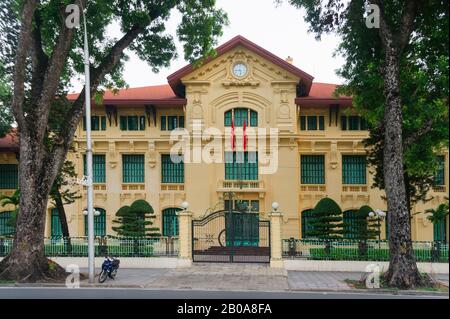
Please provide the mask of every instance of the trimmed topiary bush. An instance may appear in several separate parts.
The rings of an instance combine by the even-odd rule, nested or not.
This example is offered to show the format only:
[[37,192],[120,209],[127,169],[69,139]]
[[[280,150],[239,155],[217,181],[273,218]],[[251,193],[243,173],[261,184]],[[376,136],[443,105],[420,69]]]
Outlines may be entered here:
[[312,212],[312,215],[308,223],[312,228],[306,232],[307,236],[316,238],[329,240],[341,238],[343,224],[342,211],[338,204],[330,198],[322,198],[316,205]]
[[112,228],[119,236],[128,237],[149,237],[160,236],[159,228],[155,227],[151,227],[155,218],[154,211],[150,204],[143,199],[134,201],[130,206],[122,206],[116,213],[116,219],[112,222],[118,225]]

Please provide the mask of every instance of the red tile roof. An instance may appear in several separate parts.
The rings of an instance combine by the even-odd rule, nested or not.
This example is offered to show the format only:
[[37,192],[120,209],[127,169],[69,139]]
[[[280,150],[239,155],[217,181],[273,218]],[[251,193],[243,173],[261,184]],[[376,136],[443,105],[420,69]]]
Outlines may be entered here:
[[[106,91],[104,97],[104,104],[116,104],[139,105],[147,104],[170,105],[185,105],[187,100],[176,97],[170,85],[149,86],[124,89],[120,90],[115,94],[109,91]],[[343,105],[351,105],[352,98],[348,96],[342,96],[335,98],[333,94],[338,85],[329,83],[312,83],[310,94],[305,97],[300,97],[296,98],[296,103],[299,104],[323,105],[337,103]],[[75,100],[78,96],[78,94],[68,94],[68,100]]]
[[18,136],[15,130],[13,130],[5,136],[1,138],[0,139],[0,151],[7,152],[18,152],[19,150]]
[[327,105],[331,104],[350,105],[352,104],[352,96],[343,96],[335,97],[333,93],[339,85],[335,84],[327,83],[321,83],[313,83],[310,92],[308,96],[302,97],[296,97],[296,104],[309,105]]
[[[117,104],[140,105],[148,104],[169,105],[186,105],[186,99],[177,97],[169,85],[159,85],[157,86],[149,86],[133,88],[123,89],[119,90],[116,94],[110,91],[106,91],[103,98],[103,104]],[[73,101],[79,96],[78,92],[67,96],[69,100]]]
[[[301,82],[306,86],[306,92],[309,92],[314,77],[301,70],[290,63],[254,43],[242,36],[238,35],[222,45],[216,48],[216,54],[214,57],[210,57],[203,63],[206,63],[222,55],[240,45],[264,58],[297,76],[301,78]],[[168,76],[168,82],[177,95],[180,95],[182,83],[180,79],[194,70],[193,64],[189,64],[179,70]]]

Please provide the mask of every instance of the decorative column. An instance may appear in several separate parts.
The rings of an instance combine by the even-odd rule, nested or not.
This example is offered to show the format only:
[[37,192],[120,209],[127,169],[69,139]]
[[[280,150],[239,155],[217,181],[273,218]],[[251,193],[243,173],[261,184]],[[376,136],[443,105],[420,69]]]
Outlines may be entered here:
[[177,213],[179,220],[179,258],[192,260],[192,236],[191,232],[192,228],[192,212],[184,210]]
[[283,213],[275,211],[269,213],[268,215],[270,219],[270,236],[271,242],[270,244],[271,248],[271,252],[270,267],[279,268],[283,268],[284,266],[282,258],[282,241],[281,234],[283,219]]

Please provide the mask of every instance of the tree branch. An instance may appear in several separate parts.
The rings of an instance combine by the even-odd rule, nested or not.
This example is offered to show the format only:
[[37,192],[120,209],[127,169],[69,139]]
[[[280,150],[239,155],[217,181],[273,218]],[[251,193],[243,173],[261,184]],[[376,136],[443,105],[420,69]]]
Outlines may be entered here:
[[28,0],[24,3],[21,15],[21,26],[15,60],[13,80],[14,85],[12,103],[12,110],[19,127],[19,130],[24,130],[28,131],[23,110],[23,104],[25,95],[24,90],[25,73],[27,56],[28,56],[31,43],[31,37],[33,16],[38,3],[34,0]]
[[44,78],[45,71],[47,67],[48,63],[48,57],[43,50],[42,46],[41,29],[41,16],[39,10],[36,10],[34,14],[34,20],[35,22],[32,34],[32,52],[33,72],[31,82],[31,105],[34,105],[37,101],[39,97],[42,90]]
[[412,134],[405,138],[404,143],[403,141],[404,147],[408,147],[409,146],[415,142],[421,137],[430,132],[433,127],[433,125],[434,121],[431,119],[427,119],[424,124],[420,129],[416,131]]
[[412,32],[417,11],[418,5],[418,0],[409,0],[406,4],[405,10],[403,14],[401,22],[398,33],[394,36],[398,47],[399,54],[402,54],[409,41],[410,36]]

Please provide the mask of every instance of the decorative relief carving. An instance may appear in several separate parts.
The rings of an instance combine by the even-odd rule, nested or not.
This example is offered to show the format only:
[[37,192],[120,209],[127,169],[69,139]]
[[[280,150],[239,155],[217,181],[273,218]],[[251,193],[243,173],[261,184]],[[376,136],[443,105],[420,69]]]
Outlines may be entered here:
[[[253,71],[254,64],[250,55],[247,55],[244,51],[240,50],[233,55],[228,58],[226,71],[226,75],[225,79],[222,83],[223,86],[227,88],[234,86],[249,86],[254,88],[260,85],[260,81],[256,80],[254,76]],[[237,77],[233,75],[233,66],[239,63],[244,63],[247,67],[247,73],[242,77]]]
[[117,164],[116,153],[116,146],[115,142],[111,141],[110,141],[108,145],[109,157],[109,163],[111,168],[115,168]]
[[337,143],[336,141],[332,141],[331,143],[330,150],[330,166],[332,169],[336,169],[338,165],[337,148]]

